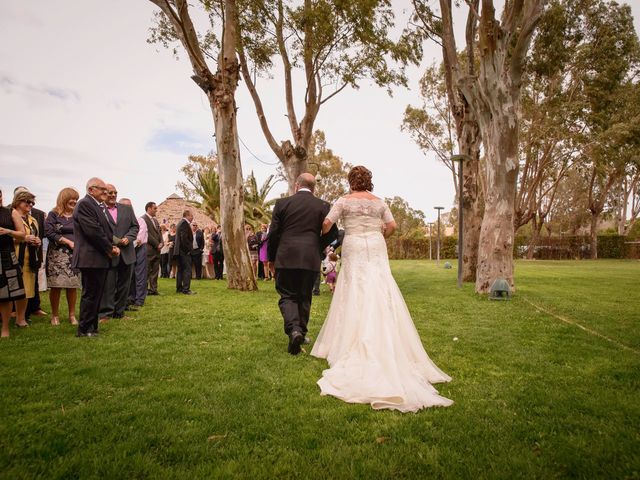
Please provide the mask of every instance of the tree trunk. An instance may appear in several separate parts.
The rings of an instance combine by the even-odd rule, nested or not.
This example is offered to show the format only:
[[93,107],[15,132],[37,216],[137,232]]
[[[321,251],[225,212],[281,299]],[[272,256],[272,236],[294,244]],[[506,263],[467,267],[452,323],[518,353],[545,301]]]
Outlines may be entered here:
[[531,221],[532,223],[532,230],[531,235],[528,246],[527,255],[527,259],[530,260],[534,259],[535,251],[536,246],[538,245],[541,237],[541,232],[544,222],[538,220],[538,216],[535,214]]
[[501,104],[492,105],[493,119],[488,114],[480,123],[486,154],[483,171],[485,190],[485,209],[480,233],[476,285],[476,293],[488,293],[493,282],[498,278],[504,278],[515,291],[513,267],[514,229],[514,213],[519,163],[517,156],[518,132],[518,119],[514,101],[506,102],[504,96]]
[[288,185],[288,194],[291,195],[295,193],[295,182],[299,175],[306,172],[308,167],[307,162],[307,152],[305,148],[298,146],[293,146],[289,140],[282,142],[282,150],[284,157],[282,161],[284,171]]
[[478,253],[479,242],[483,213],[483,196],[480,181],[480,147],[481,141],[479,129],[476,122],[470,122],[462,129],[462,133],[459,137],[459,147],[462,154],[467,155],[468,159],[464,161],[462,202],[463,212],[463,282],[475,282],[477,273]]
[[591,214],[590,225],[590,259],[598,259],[597,249],[598,245],[597,230],[598,223],[600,215],[600,211],[595,213],[592,210]]
[[220,186],[220,209],[223,234],[223,245],[227,270],[228,288],[242,290],[257,290],[257,285],[244,232],[243,179],[239,150],[237,126],[235,94],[239,78],[239,65],[235,52],[235,42],[237,27],[237,20],[235,14],[235,1],[225,0],[224,45],[218,60],[218,71],[216,72],[217,88],[209,92],[209,99],[214,117]]

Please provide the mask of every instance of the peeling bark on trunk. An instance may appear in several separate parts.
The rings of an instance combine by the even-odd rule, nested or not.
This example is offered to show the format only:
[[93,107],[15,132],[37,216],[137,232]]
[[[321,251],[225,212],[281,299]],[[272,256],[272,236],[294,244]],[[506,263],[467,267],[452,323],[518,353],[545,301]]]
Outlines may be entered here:
[[498,114],[494,116],[491,122],[480,122],[485,145],[487,159],[484,163],[483,174],[485,181],[485,210],[480,234],[476,288],[477,293],[487,293],[496,278],[504,278],[515,292],[513,265],[514,231],[514,207],[519,164],[517,154],[518,131],[513,102],[503,115]]
[[295,147],[288,141],[283,141],[281,147],[283,154],[282,164],[288,185],[288,195],[293,195],[295,192],[295,182],[300,174],[307,172],[307,150],[302,147]]
[[530,236],[527,252],[527,259],[530,260],[534,259],[535,249],[540,241],[541,235],[541,231],[544,224],[542,220],[539,221],[537,215],[531,219],[532,224],[532,228],[531,237]]
[[223,47],[218,60],[218,71],[216,72],[217,88],[209,93],[210,104],[214,115],[220,184],[221,200],[220,211],[223,234],[223,245],[227,270],[228,288],[242,290],[257,290],[257,285],[244,232],[243,179],[238,140],[235,94],[239,79],[239,63],[236,56],[235,42],[237,29],[236,9],[234,0],[225,0],[225,23]]
[[467,155],[469,159],[464,162],[462,202],[463,214],[463,256],[462,260],[463,270],[463,282],[474,282],[477,274],[478,253],[481,225],[484,212],[483,197],[480,181],[480,134],[477,124],[475,122],[464,127],[458,141],[461,154]]

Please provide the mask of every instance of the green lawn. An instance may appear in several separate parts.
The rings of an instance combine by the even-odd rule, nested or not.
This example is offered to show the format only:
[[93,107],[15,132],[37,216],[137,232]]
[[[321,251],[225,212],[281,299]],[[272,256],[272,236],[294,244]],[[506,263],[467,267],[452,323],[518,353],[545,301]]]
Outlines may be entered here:
[[[224,284],[205,280],[192,282],[197,297],[175,295],[172,281],[161,280],[161,297],[148,297],[146,306],[129,320],[114,321],[102,327],[100,338],[75,339],[71,325],[54,328],[39,318],[29,330],[11,330],[11,339],[0,342],[0,353],[3,363],[0,384],[0,478],[36,478],[367,478],[574,478],[639,479],[640,470],[640,261],[524,262],[517,263],[518,292],[511,302],[491,302],[474,294],[472,284],[456,290],[455,272],[425,261],[397,261],[392,267],[429,355],[454,380],[438,389],[456,402],[451,408],[424,410],[416,414],[372,410],[366,405],[349,405],[331,397],[321,397],[316,382],[327,363],[304,354],[294,358],[287,354],[273,283],[261,283],[259,293],[228,292]],[[314,300],[310,333],[316,337],[331,298],[326,291]],[[530,302],[615,341],[608,341],[532,307]]]

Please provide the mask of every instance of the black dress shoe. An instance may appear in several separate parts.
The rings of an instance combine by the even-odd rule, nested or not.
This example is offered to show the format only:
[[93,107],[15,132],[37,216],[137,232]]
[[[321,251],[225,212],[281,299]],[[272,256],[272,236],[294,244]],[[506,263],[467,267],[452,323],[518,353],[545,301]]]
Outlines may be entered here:
[[159,292],[155,291],[149,291],[148,290],[147,295],[152,296],[159,295]]
[[183,294],[188,295],[194,295],[198,292],[196,292],[189,290],[185,292],[183,292]]
[[301,350],[301,345],[304,341],[304,337],[301,333],[297,331],[293,331],[290,336],[289,340],[288,351],[291,355],[298,355]]
[[125,307],[126,312],[127,311],[138,311],[138,308],[132,305]]

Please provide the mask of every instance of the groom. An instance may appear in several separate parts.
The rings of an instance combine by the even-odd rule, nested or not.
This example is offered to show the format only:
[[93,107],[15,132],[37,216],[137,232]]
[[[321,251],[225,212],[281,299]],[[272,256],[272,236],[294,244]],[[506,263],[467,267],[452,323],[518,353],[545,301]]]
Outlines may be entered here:
[[313,285],[321,264],[321,251],[337,236],[337,228],[335,224],[330,232],[321,238],[322,224],[330,209],[330,204],[314,196],[315,180],[311,174],[303,173],[296,179],[294,195],[277,200],[273,212],[268,247],[268,257],[275,270],[276,289],[280,295],[279,307],[284,319],[284,331],[289,337],[288,352],[293,355],[300,353],[301,345],[305,339],[311,306]]

